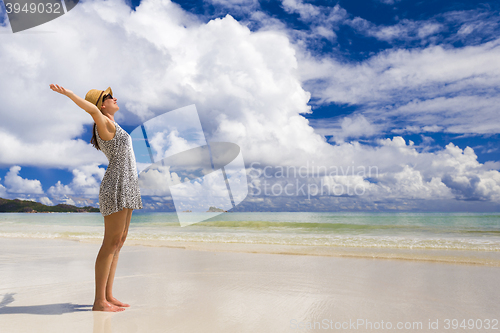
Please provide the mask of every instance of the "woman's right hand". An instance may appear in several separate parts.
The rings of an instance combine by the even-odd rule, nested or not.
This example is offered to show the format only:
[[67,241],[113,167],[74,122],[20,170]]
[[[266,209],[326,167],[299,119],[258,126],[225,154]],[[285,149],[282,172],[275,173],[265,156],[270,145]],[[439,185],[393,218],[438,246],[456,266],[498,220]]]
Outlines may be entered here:
[[50,84],[50,88],[54,91],[67,96],[72,93],[72,91],[64,88],[63,87],[56,84]]

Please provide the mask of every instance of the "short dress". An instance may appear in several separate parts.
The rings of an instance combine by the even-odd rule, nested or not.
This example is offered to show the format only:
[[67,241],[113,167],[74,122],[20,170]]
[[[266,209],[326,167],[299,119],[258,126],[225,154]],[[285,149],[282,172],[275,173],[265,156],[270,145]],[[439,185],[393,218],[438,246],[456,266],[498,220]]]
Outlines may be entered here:
[[139,185],[135,156],[133,151],[132,140],[129,134],[124,130],[114,121],[116,129],[115,135],[112,140],[105,141],[100,138],[96,127],[96,136],[100,148],[106,156],[109,162],[108,166],[100,186],[99,197],[100,213],[105,216],[118,212],[125,208],[136,209],[143,209]]

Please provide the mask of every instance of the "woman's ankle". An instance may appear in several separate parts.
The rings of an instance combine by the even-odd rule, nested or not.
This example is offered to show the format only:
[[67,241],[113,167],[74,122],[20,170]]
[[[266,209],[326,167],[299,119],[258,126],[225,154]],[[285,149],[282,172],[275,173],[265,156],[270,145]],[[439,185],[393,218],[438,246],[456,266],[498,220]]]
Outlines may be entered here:
[[94,304],[101,303],[108,303],[108,300],[105,298],[95,298],[94,303]]

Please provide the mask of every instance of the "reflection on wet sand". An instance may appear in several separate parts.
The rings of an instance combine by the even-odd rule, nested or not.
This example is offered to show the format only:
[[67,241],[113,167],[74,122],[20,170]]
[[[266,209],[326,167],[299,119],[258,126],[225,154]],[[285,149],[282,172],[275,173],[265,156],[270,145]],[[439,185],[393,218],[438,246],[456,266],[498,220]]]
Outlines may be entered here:
[[93,333],[111,333],[112,331],[112,326],[111,319],[114,313],[109,312],[97,311],[93,311]]

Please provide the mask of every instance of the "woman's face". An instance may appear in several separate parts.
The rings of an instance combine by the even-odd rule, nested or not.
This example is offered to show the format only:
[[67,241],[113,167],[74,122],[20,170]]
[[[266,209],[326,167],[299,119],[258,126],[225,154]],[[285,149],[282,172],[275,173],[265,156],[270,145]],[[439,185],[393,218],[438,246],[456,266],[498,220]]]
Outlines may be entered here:
[[105,99],[102,105],[101,110],[104,112],[112,114],[116,113],[119,109],[118,105],[117,104],[117,99],[108,94],[105,98]]

